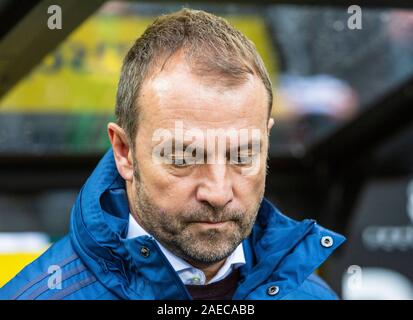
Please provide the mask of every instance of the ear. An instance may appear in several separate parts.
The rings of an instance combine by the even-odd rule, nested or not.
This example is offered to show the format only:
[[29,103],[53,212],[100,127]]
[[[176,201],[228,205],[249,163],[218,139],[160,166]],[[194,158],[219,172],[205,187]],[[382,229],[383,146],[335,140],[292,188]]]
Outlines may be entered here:
[[268,134],[270,132],[272,127],[273,127],[274,123],[274,119],[272,118],[270,118],[268,122],[268,128],[267,126],[268,130]]
[[133,169],[132,150],[129,145],[127,137],[125,131],[119,126],[115,123],[111,122],[107,126],[109,138],[111,143],[118,172],[122,176],[124,180],[132,182],[133,178]]

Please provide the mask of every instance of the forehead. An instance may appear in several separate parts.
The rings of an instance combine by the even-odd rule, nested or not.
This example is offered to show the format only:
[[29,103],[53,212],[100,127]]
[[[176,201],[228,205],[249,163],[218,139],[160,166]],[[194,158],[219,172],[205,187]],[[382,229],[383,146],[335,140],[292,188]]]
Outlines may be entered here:
[[200,129],[217,128],[233,128],[238,129],[252,127],[265,129],[268,113],[268,97],[262,81],[254,75],[248,75],[247,79],[237,86],[225,87],[219,83],[218,75],[215,83],[210,79],[206,80],[191,72],[190,66],[183,59],[171,58],[175,60],[169,62],[162,71],[156,72],[144,82],[140,94],[140,130],[144,128],[148,129],[167,128],[173,127],[177,120],[182,121],[186,128],[196,127]]

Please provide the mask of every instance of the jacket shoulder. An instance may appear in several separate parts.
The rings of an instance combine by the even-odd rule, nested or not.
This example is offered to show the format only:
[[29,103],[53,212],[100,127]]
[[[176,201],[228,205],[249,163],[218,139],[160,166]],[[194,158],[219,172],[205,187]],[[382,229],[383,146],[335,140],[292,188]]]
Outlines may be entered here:
[[22,300],[51,299],[97,299],[101,297],[105,297],[108,293],[106,289],[98,282],[96,278],[88,269],[75,252],[71,244],[69,236],[66,236],[57,242],[38,258],[24,268],[12,279],[0,289],[0,299],[7,300],[24,299]]
[[288,300],[337,300],[339,299],[337,295],[329,286],[325,281],[315,274],[312,274],[294,291],[284,297],[283,299]]

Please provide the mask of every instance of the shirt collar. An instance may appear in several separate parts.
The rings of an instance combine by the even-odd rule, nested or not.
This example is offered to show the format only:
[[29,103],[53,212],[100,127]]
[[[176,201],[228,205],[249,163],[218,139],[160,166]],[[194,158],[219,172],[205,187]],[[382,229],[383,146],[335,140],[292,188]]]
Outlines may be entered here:
[[[185,283],[187,284],[188,273],[196,273],[201,277],[199,285],[205,283],[205,277],[202,271],[194,267],[181,258],[175,255],[161,244],[155,239],[160,248],[167,259],[174,269]],[[242,243],[240,243],[230,256],[226,260],[224,264],[213,278],[208,282],[211,283],[221,280],[227,276],[235,269],[245,264],[246,262]],[[140,226],[131,214],[129,214],[129,222],[127,238],[128,239],[150,234]]]

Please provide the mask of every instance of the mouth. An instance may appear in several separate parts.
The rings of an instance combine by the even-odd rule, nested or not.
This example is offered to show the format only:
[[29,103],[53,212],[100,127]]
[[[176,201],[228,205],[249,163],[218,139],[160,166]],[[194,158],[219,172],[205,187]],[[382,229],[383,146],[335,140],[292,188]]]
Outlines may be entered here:
[[225,220],[227,221],[195,221],[192,223],[205,227],[223,227],[230,223],[231,221],[229,220]]

